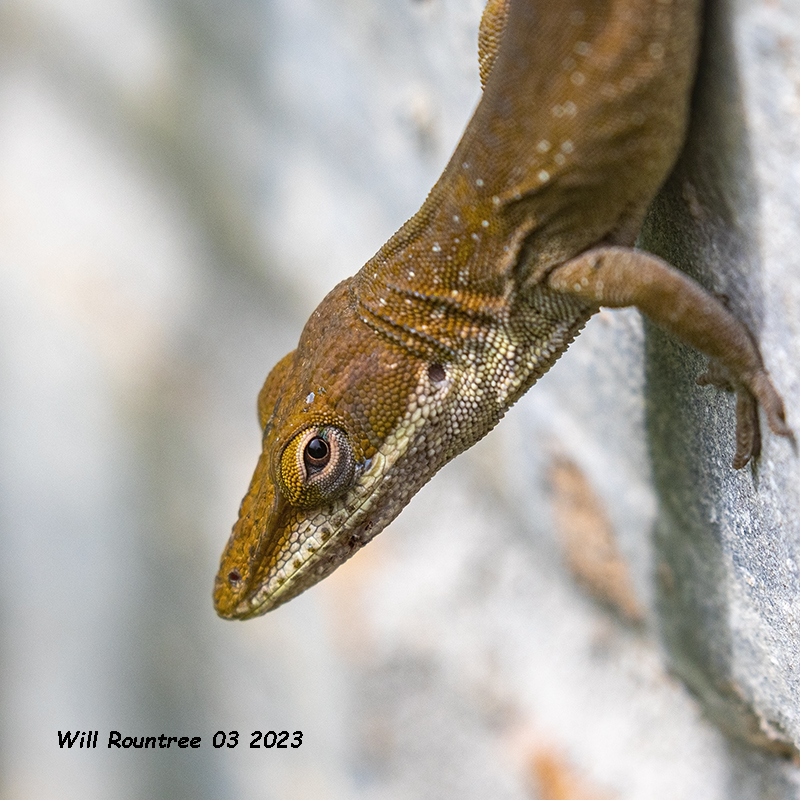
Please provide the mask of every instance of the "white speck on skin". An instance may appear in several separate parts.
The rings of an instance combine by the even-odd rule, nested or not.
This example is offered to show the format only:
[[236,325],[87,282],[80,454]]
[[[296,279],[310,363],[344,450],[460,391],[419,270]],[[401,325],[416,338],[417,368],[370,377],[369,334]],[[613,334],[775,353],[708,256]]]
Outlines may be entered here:
[[312,390],[306,397],[305,400],[306,404],[311,404],[314,402],[315,398],[315,394]]
[[540,152],[545,153],[549,151],[551,147],[551,143],[546,140],[542,140],[537,144],[537,148]]
[[492,197],[492,201],[493,205],[498,206],[500,203],[500,198],[496,195]]
[[561,145],[561,150],[565,153],[572,153],[574,150],[574,143],[570,140],[565,140]]
[[576,71],[571,74],[570,79],[572,83],[576,86],[582,86],[585,82],[585,76],[581,71]]
[[479,178],[475,180],[475,182],[478,187],[482,187],[484,184],[484,183],[483,179]]
[[540,170],[538,174],[538,177],[540,181],[544,183],[545,182],[549,180],[550,176],[549,172],[545,170]]
[[460,221],[460,217],[457,215],[453,215],[453,221],[457,223]]
[[487,228],[489,227],[489,223],[488,220],[483,220],[481,224],[483,226],[481,227]]
[[432,246],[432,251],[437,253],[441,251],[441,248],[438,242],[435,242]]
[[554,160],[557,165],[563,165],[566,161],[566,157],[561,153],[557,153],[554,157]]

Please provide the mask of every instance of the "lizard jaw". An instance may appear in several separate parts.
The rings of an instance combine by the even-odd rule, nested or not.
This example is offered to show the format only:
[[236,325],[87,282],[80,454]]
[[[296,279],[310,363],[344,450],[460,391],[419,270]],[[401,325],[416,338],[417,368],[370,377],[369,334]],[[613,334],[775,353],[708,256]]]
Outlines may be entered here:
[[[219,615],[229,619],[248,619],[262,615],[295,597],[328,575],[388,525],[401,509],[389,517],[372,518],[371,513],[377,501],[374,490],[384,479],[385,460],[379,453],[369,463],[354,487],[330,508],[320,509],[310,516],[296,516],[293,524],[281,527],[282,517],[278,515],[267,524],[274,529],[283,528],[283,533],[267,530],[261,539],[264,543],[252,560],[248,583],[237,602],[225,608],[217,607]],[[219,580],[223,578],[224,568],[220,568]]]

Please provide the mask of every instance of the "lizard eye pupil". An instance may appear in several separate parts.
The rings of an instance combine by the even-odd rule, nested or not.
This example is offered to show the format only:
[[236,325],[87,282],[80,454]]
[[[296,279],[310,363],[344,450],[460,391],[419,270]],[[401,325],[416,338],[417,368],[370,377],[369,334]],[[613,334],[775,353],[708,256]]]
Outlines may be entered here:
[[328,463],[331,454],[330,447],[326,441],[318,436],[311,439],[306,446],[305,453],[306,459],[309,466],[319,468],[323,467]]

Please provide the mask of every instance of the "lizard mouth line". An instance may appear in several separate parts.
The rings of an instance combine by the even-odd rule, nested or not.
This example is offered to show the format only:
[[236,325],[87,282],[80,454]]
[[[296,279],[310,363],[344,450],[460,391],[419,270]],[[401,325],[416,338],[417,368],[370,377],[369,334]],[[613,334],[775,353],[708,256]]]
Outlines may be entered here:
[[[292,563],[299,559],[301,563],[293,568],[289,574],[279,577],[284,570],[280,570],[250,598],[242,600],[232,615],[243,620],[259,616],[276,607],[300,593],[296,589],[298,582],[302,585],[301,591],[309,587],[324,577],[344,559],[328,559],[329,552],[343,546],[341,527],[337,533],[332,533],[329,539],[320,547],[309,549],[304,546],[293,556]],[[352,553],[380,531],[372,524],[369,538],[350,536],[349,541],[355,540],[359,546],[352,548]],[[303,579],[316,562],[319,574],[311,581],[307,582]],[[355,509],[352,518],[364,510],[363,505]],[[281,596],[288,593],[288,597]]]

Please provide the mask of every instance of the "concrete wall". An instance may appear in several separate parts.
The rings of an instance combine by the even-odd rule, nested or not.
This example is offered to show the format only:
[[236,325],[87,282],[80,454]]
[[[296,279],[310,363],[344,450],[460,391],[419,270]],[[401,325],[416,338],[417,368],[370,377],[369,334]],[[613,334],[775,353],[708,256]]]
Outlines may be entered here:
[[[478,96],[476,46],[479,0],[83,0],[4,0],[0,12],[0,529],[4,550],[0,600],[2,690],[0,795],[16,800],[120,797],[341,799],[740,800],[800,797],[798,641],[799,467],[790,447],[767,433],[759,466],[733,473],[733,400],[694,384],[704,359],[647,326],[632,312],[601,312],[559,363],[486,440],[441,472],[387,531],[328,580],[277,612],[243,625],[216,619],[209,599],[216,563],[260,449],[254,398],[269,368],[292,347],[309,312],[336,281],[354,272],[420,204],[456,142]],[[795,428],[800,428],[798,183],[800,9],[795,1],[718,0],[712,9],[690,146],[646,226],[645,242],[722,294],[756,333]],[[107,750],[111,729],[130,735],[202,735],[197,751]],[[301,749],[250,750],[251,730],[303,730]],[[57,731],[99,729],[97,750],[58,749]],[[235,749],[211,747],[213,733],[237,729],[242,737]]]

